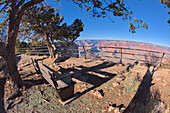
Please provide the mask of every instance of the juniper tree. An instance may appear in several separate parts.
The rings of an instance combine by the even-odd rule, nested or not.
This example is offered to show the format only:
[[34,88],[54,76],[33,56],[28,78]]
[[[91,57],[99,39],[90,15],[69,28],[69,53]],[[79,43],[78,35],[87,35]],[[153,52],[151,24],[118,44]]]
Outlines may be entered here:
[[[55,57],[56,46],[55,48],[55,40],[58,41],[58,40],[70,42],[71,41],[73,42],[79,35],[80,37],[80,32],[84,30],[83,29],[84,26],[80,19],[76,19],[70,26],[65,23],[61,24],[62,23],[64,18],[62,15],[60,17],[59,15],[55,10],[48,5],[41,6],[41,7],[36,5],[28,9],[24,15],[22,20],[21,29],[23,30],[20,30],[27,33],[22,33],[27,37],[32,36],[34,36],[34,38],[39,38],[43,37],[43,38],[45,41],[49,51],[51,59]],[[28,35],[29,33],[29,36]]]
[[34,5],[43,1],[44,0],[0,0],[0,12],[2,17],[3,13],[5,15],[8,17],[6,23],[7,21],[7,28],[8,26],[6,38],[6,43],[4,42],[0,42],[0,55],[4,60],[6,64],[7,69],[11,79],[18,88],[22,85],[22,81],[19,73],[17,69],[16,61],[15,56],[15,43],[17,36],[20,23],[22,17],[26,9]]
[[[6,63],[6,66],[10,75],[11,79],[17,87],[21,86],[22,82],[21,78],[17,69],[17,67],[15,57],[15,43],[18,33],[21,19],[26,9],[27,9],[32,6],[41,2],[45,0],[0,0],[0,11],[1,17],[5,14],[7,18],[6,24],[7,22],[6,38],[6,42],[5,44],[4,40],[0,42],[0,56],[2,56]],[[115,17],[120,17],[124,20],[129,20],[129,25],[131,33],[135,33],[137,28],[141,27],[147,29],[148,25],[141,20],[138,19],[134,17],[132,11],[131,11],[127,8],[126,1],[124,0],[69,0],[76,4],[83,9],[88,10],[86,11],[91,11],[94,17],[103,17],[103,18],[107,17],[111,19],[111,18],[108,14],[108,13],[112,13],[114,18]],[[170,7],[170,0],[159,0],[163,3]],[[0,31],[4,33],[6,32]],[[60,0],[55,0],[58,1]]]
[[[160,2],[164,4],[169,8],[170,8],[170,0],[160,0]],[[168,23],[170,24],[170,19],[169,17]],[[170,9],[168,12],[169,16],[170,14]],[[165,6],[165,8],[166,8],[166,7]]]

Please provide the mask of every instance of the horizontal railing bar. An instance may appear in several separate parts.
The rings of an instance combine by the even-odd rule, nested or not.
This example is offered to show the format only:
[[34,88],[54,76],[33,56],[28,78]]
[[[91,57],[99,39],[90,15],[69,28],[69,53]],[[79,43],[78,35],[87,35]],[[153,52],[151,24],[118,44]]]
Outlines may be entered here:
[[47,50],[17,50],[23,52],[28,51],[32,52],[30,51],[38,52],[45,51],[49,51]]
[[[33,52],[29,54],[49,54],[49,52],[39,52],[37,53]],[[21,53],[25,54],[27,52],[15,52],[17,53]]]
[[[88,47],[90,48],[89,51],[96,52],[112,53],[118,54],[118,55],[122,54],[122,55],[124,54],[129,55],[149,57],[156,58],[161,58],[163,57],[159,57],[159,55],[157,54],[158,56],[154,56],[150,55],[140,54],[138,53],[142,53],[139,51],[144,51],[143,53],[147,52],[151,52],[155,53],[163,54],[163,52],[154,51],[150,50],[136,49],[129,48],[119,47],[107,47],[91,46],[85,46],[84,47]],[[44,47],[32,47],[22,48],[18,48],[18,50],[16,50],[16,53],[25,54],[27,51],[30,52],[30,55],[49,55],[49,52],[47,52],[48,50],[47,46],[42,46]],[[117,49],[124,50],[122,49],[127,50],[128,50],[130,51],[125,52],[127,51],[123,52],[121,51],[120,53],[119,50],[115,51],[117,52],[110,50],[111,51],[107,50],[94,50],[92,49],[93,47],[98,48],[112,48]],[[122,59],[132,60],[145,61],[147,60],[139,60],[138,56],[136,59],[123,57]],[[101,56],[103,57],[112,58],[121,59],[121,57],[107,56]],[[83,47],[83,46],[79,46],[78,45],[78,49],[65,49],[67,50],[74,50],[72,51],[77,50],[75,51],[79,50],[83,50],[79,48],[79,47]],[[129,53],[131,52],[130,50],[132,50],[136,51],[135,55],[134,53]],[[170,55],[169,53],[165,53],[165,57],[166,56]],[[80,54],[78,53],[72,53],[75,54]],[[64,49],[60,49],[63,50],[64,50]],[[142,58],[144,57],[139,57]],[[102,58],[97,58],[100,59]],[[44,51],[46,52],[43,52]],[[59,51],[58,52],[59,54]]]
[[153,56],[145,55],[139,54],[127,53],[123,53],[121,54],[126,54],[139,56],[148,56],[154,58],[161,58],[163,57]]
[[[145,55],[139,54],[127,53],[121,53],[123,54],[133,55],[142,56],[148,56],[150,55]],[[92,50],[90,51],[102,52],[111,53],[115,53],[115,52],[107,51],[102,51],[96,50]],[[162,57],[153,56],[149,56],[151,57],[156,58],[160,58]],[[116,52],[117,53],[115,54],[120,54],[121,52]]]
[[23,48],[21,49],[19,48],[18,50],[48,50],[48,48],[38,49],[37,48],[31,49],[30,48],[24,49]]
[[[95,47],[95,48],[116,48],[116,49],[128,49],[128,50],[137,50],[138,51],[154,52],[154,53],[160,53],[163,54],[163,52],[158,52],[158,51],[142,50],[142,49],[132,49],[132,48],[124,48],[124,47],[103,47],[101,46],[99,47],[99,46],[84,46],[84,47]],[[83,46],[79,46],[79,47],[83,47]]]
[[120,57],[114,57],[108,56],[104,56],[102,57],[114,58],[120,59]]
[[132,60],[143,61],[147,61],[145,60],[141,60],[129,58],[124,58],[122,59]]

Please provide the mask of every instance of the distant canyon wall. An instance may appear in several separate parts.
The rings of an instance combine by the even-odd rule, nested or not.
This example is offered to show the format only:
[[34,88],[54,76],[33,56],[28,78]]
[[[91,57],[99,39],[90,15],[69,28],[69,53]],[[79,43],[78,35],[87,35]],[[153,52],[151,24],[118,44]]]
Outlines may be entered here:
[[[147,43],[131,41],[127,41],[113,40],[77,40],[75,41],[76,45],[81,46],[92,46],[90,47],[86,47],[87,52],[89,55],[89,52],[87,51],[94,50],[93,55],[103,57],[105,54],[105,56],[109,56],[120,57],[120,54],[116,54],[120,52],[120,49],[104,48],[100,48],[103,47],[120,47],[124,48],[139,49],[152,51],[156,51],[160,52],[165,53],[165,60],[166,59],[170,59],[170,54],[170,47],[166,47],[164,46],[158,45]],[[131,50],[123,49],[122,52],[124,53],[141,54],[148,54],[147,52]],[[94,52],[96,51],[110,51],[114,53],[106,53]],[[126,54],[126,57],[132,58],[132,57],[136,58],[136,56],[127,56]],[[83,53],[83,48],[81,48],[80,51],[80,53]],[[161,54],[157,55],[157,54],[154,55],[161,57],[163,55]],[[99,48],[94,48],[94,46],[96,46]],[[167,54],[169,54],[169,55],[166,55]],[[125,55],[124,56],[125,58]]]
[[161,52],[170,53],[170,47],[168,47],[152,44],[140,42],[128,41],[112,40],[76,40],[75,43],[79,46],[95,46],[110,47],[119,47],[128,48],[139,49],[148,50]]

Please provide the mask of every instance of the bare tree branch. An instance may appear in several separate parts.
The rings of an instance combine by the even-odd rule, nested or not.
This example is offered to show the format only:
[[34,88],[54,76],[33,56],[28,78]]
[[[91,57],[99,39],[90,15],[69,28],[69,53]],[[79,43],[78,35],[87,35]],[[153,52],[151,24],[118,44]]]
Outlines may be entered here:
[[18,26],[19,24],[21,19],[26,9],[29,8],[29,7],[39,3],[43,1],[44,0],[32,0],[26,3],[22,6],[20,12],[19,10],[16,20]]
[[1,8],[0,12],[1,12],[10,4],[8,3],[7,2],[3,8]]
[[7,0],[2,2],[1,1],[0,6],[5,3],[9,3],[11,1]]
[[26,0],[22,0],[17,4],[16,8],[18,9],[25,1]]

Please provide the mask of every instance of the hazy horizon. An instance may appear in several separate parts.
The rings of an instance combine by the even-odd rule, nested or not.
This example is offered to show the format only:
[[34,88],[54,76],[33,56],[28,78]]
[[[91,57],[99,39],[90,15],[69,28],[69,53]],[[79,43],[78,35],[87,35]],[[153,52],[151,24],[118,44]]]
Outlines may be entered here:
[[135,42],[143,43],[156,45],[170,48],[170,46],[161,45],[152,43],[145,42],[137,41],[124,40],[120,40],[106,39],[77,39],[74,41],[85,40],[99,40],[104,41],[102,40],[111,41],[122,41]]

